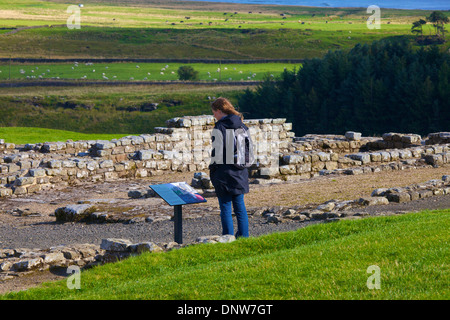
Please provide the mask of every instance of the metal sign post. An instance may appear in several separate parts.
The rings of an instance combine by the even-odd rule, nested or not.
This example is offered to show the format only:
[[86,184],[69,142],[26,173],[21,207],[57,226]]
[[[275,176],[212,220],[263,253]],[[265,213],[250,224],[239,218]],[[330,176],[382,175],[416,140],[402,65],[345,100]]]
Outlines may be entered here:
[[182,244],[182,205],[175,205],[174,208],[174,241],[178,243],[178,244]]
[[196,191],[185,182],[176,182],[178,183],[173,183],[154,185],[150,185],[150,188],[156,192],[165,202],[171,206],[174,206],[174,241],[178,243],[178,244],[182,244],[182,205],[206,202],[206,201],[202,196],[195,192]]

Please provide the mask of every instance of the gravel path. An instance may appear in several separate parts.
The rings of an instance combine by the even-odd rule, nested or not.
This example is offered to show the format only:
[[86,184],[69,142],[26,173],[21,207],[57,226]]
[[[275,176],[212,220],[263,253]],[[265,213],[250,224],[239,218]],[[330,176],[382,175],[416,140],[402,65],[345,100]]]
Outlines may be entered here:
[[[100,244],[103,238],[123,238],[131,240],[132,242],[149,241],[160,243],[173,241],[174,222],[168,220],[151,223],[142,222],[133,224],[113,223],[97,224],[75,223],[57,223],[53,220],[46,221],[20,225],[0,224],[0,248],[47,248],[58,245],[66,245],[78,243],[87,243]],[[369,206],[363,209],[352,209],[366,212],[372,215],[384,212],[396,212],[400,211],[407,212],[429,209],[443,209],[450,208],[450,195],[436,196],[400,204],[392,203],[388,205]],[[198,218],[183,220],[183,243],[189,243],[193,242],[200,236],[221,234],[220,218],[216,213]],[[249,222],[250,236],[257,236],[274,232],[280,232],[298,229],[317,222],[304,222],[290,221],[278,224],[267,223],[265,218],[258,216],[249,216]]]
[[[87,243],[100,244],[102,239],[107,238],[122,238],[131,240],[133,242],[147,241],[160,242],[171,242],[174,238],[174,225],[172,221],[167,220],[151,223],[144,222],[131,224],[115,223],[96,224],[76,223],[61,223],[51,222],[37,223],[25,226],[20,226],[0,225],[0,248],[47,248],[58,245],[66,245],[78,243]],[[189,243],[194,242],[198,237],[208,235],[221,235],[220,217],[216,215],[198,218],[183,220],[183,243]],[[293,230],[303,227],[312,223],[287,222],[278,224],[266,223],[266,219],[259,217],[253,217],[249,216],[249,227],[251,236],[257,236],[273,232]]]

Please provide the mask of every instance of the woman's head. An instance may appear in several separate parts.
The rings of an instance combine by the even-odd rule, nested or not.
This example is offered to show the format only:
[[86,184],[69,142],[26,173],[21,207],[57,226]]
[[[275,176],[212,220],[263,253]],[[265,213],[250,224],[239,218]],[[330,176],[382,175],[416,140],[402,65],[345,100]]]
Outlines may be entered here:
[[242,118],[243,118],[242,114],[237,111],[228,99],[221,97],[215,100],[211,105],[212,110],[217,120],[220,120],[221,116],[225,115],[229,115],[232,114],[237,115]]

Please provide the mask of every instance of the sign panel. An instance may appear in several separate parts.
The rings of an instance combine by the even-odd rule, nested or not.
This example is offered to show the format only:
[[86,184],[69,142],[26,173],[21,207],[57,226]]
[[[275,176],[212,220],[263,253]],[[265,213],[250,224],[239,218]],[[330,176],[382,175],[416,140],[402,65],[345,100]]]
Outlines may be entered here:
[[170,205],[172,206],[207,202],[205,198],[199,194],[195,192],[195,190],[185,182],[174,182],[176,183],[171,183],[155,185],[150,185],[151,190],[152,189],[163,199]]

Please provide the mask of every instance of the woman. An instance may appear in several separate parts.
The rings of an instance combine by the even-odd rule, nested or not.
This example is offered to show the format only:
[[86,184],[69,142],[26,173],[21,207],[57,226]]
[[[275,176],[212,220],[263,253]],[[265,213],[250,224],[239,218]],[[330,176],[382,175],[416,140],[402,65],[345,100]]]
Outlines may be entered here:
[[[224,98],[217,98],[211,105],[212,111],[217,121],[213,131],[213,147],[211,157],[212,161],[209,167],[210,171],[210,177],[219,201],[222,230],[223,235],[229,234],[234,235],[234,230],[232,216],[232,206],[236,215],[237,223],[237,228],[236,237],[249,237],[248,224],[248,217],[244,201],[244,194],[249,192],[248,171],[245,167],[234,166],[233,162],[227,161],[227,146],[234,146],[231,140],[234,130],[242,127],[246,128],[242,121],[242,116],[233,106],[230,101]],[[228,155],[230,155],[230,149],[234,152],[234,148],[228,148]],[[229,141],[227,142],[227,136]]]

